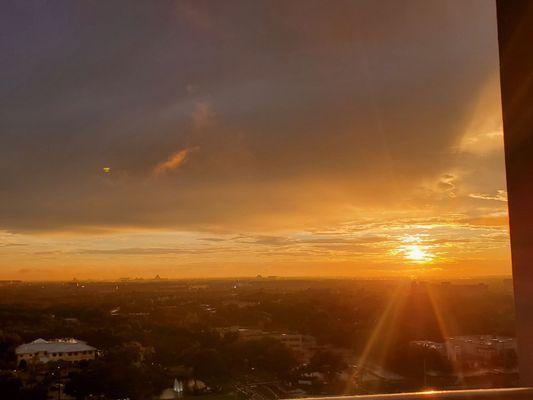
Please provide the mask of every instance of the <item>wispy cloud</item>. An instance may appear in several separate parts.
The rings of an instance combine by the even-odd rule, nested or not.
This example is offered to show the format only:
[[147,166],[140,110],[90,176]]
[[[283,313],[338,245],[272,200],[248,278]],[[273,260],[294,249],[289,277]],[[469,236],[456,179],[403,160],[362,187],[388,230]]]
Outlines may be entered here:
[[503,147],[503,131],[501,128],[496,130],[487,132],[479,132],[467,134],[463,137],[459,146],[460,151],[467,153],[478,155],[485,155],[497,151],[502,151]]
[[486,200],[491,200],[496,201],[507,202],[507,194],[505,190],[497,190],[496,194],[494,195],[487,194],[481,193],[475,193],[469,194],[470,198]]
[[448,197],[453,198],[457,196],[457,176],[454,174],[448,173],[441,176],[437,184],[439,190],[445,193]]
[[170,156],[164,161],[156,165],[153,171],[156,176],[159,175],[164,174],[177,169],[187,161],[189,154],[195,149],[187,148],[174,153]]
[[70,254],[95,255],[106,255],[121,256],[136,255],[140,256],[147,255],[145,256],[158,255],[194,255],[196,256],[200,253],[205,254],[215,252],[222,252],[228,250],[228,247],[207,248],[205,247],[200,249],[196,248],[176,248],[154,247],[130,247],[126,248],[102,249],[78,249]]
[[169,254],[183,254],[188,252],[182,249],[176,248],[118,248],[116,249],[86,249],[78,250],[78,254],[105,255],[146,255]]

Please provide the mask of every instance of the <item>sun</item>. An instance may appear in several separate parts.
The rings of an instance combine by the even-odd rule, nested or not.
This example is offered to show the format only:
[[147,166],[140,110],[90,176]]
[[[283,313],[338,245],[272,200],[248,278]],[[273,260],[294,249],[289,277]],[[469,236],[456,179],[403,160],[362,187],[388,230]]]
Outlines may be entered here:
[[432,262],[435,258],[435,254],[431,251],[433,246],[424,243],[427,235],[416,234],[412,235],[407,235],[401,238],[402,244],[393,251],[392,253],[405,259],[418,264],[423,264]]
[[410,245],[412,246],[407,246],[406,251],[406,258],[416,261],[420,261],[424,259],[427,255],[425,251],[420,248],[420,246],[416,245]]
[[428,250],[417,244],[409,245],[403,247],[405,258],[417,262],[429,262],[434,257]]

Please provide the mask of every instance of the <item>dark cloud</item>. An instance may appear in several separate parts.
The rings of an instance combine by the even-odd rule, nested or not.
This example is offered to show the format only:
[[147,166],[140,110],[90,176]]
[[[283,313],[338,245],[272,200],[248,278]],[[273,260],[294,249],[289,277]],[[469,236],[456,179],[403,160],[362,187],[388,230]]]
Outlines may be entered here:
[[[458,156],[453,150],[469,125],[480,93],[498,68],[494,4],[483,0],[383,2],[366,1],[304,2],[268,1],[194,1],[129,2],[9,1],[3,6],[0,81],[0,228],[11,231],[97,230],[124,227],[222,230],[237,226],[291,225],[314,220],[319,214],[335,216],[346,207],[392,206],[424,180],[438,180]],[[153,169],[170,162],[185,149],[192,149],[170,174],[155,174]],[[104,166],[113,168],[108,177],[101,173]],[[444,190],[456,182],[441,181]],[[499,101],[493,95],[489,104]]]

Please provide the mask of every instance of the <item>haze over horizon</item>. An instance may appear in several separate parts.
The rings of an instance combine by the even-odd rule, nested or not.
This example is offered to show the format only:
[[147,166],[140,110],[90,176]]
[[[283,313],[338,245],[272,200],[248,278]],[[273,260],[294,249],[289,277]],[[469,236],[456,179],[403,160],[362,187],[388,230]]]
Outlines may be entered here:
[[2,28],[0,86],[0,279],[43,280],[163,276],[168,278],[273,275],[283,276],[432,277],[462,278],[511,274],[499,83],[496,11],[493,1],[341,1],[194,1],[142,2],[7,1],[0,19]]

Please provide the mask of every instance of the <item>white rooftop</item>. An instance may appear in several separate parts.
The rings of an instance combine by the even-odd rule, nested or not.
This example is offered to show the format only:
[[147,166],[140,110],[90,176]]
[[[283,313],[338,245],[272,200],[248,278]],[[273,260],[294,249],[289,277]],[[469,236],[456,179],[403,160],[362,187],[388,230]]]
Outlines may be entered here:
[[56,339],[48,341],[40,338],[32,342],[20,345],[15,350],[16,354],[32,354],[40,352],[57,353],[79,352],[84,351],[93,351],[97,349],[88,345],[83,341],[72,339]]

